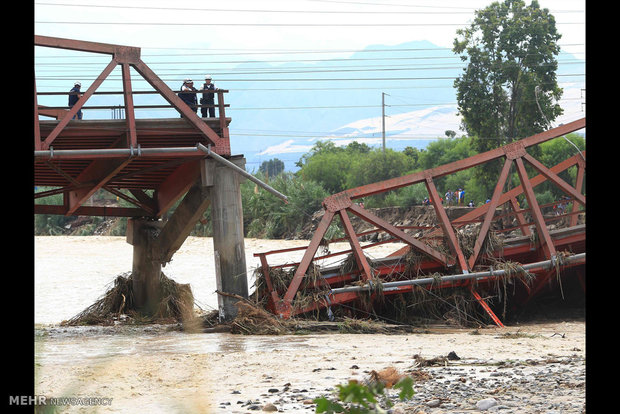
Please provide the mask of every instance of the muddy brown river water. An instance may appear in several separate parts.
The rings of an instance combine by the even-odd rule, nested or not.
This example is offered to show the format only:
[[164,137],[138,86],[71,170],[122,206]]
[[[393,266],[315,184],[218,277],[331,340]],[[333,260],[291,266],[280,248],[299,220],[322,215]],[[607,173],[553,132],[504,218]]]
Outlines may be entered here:
[[[100,297],[115,277],[131,269],[132,250],[122,237],[54,237],[35,237],[35,393],[51,397],[96,397],[107,403],[87,407],[76,403],[63,406],[61,412],[100,413],[243,413],[260,411],[270,403],[282,412],[314,412],[313,398],[330,393],[334,386],[350,379],[363,380],[371,370],[379,370],[392,366],[403,372],[414,369],[414,355],[432,358],[454,352],[462,359],[453,363],[454,373],[441,373],[436,381],[445,381],[465,376],[471,381],[492,378],[501,387],[502,376],[495,377],[498,363],[517,364],[525,372],[533,366],[543,366],[541,361],[558,360],[558,376],[567,360],[576,365],[566,373],[577,377],[564,381],[572,387],[568,396],[557,394],[558,404],[574,408],[556,412],[581,412],[585,399],[585,392],[578,377],[585,368],[585,323],[580,321],[562,321],[483,329],[440,329],[423,334],[376,335],[362,334],[323,334],[268,336],[246,336],[223,333],[185,333],[168,326],[61,327],[58,323],[77,314]],[[164,270],[165,274],[180,283],[190,283],[198,304],[205,310],[216,308],[212,242],[210,238],[189,238]],[[253,253],[279,248],[306,245],[308,241],[281,241],[246,239],[246,253],[249,273],[259,264]],[[445,400],[437,407],[426,406],[427,413],[472,411],[477,401],[464,398],[452,402]],[[510,406],[509,395],[477,389],[476,399],[492,396]],[[426,397],[419,384],[420,404],[427,404],[433,396]],[[554,412],[528,410],[520,403],[521,410],[512,411],[508,408],[501,412]],[[448,403],[469,409],[444,411]],[[392,249],[373,253],[374,257],[384,257]],[[505,386],[514,386],[514,377],[506,377]],[[549,404],[556,397],[551,396],[540,404]],[[290,254],[284,260],[295,260]]]

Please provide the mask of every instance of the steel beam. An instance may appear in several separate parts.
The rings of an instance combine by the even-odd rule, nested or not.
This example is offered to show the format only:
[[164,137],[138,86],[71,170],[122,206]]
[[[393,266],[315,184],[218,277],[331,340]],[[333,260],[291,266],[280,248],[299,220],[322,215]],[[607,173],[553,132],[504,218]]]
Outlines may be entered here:
[[63,38],[35,35],[34,38],[34,42],[35,46],[38,46],[71,50],[112,55],[126,55],[128,50],[139,56],[140,52],[140,48],[111,44],[78,40]]
[[524,161],[525,160],[537,170],[550,181],[552,182],[568,195],[572,197],[579,203],[584,207],[586,203],[585,196],[582,195],[580,191],[578,191],[574,188],[568,184],[552,171],[530,155],[526,153],[523,157]]
[[516,216],[521,231],[524,236],[532,235],[528,225],[525,220],[525,218],[517,200],[516,197],[511,197],[510,200],[511,206]]
[[366,210],[354,203],[347,208],[354,214],[364,220],[376,226],[413,247],[419,251],[425,254],[432,259],[443,265],[448,265],[448,258],[443,254],[399,229],[389,223]]
[[283,300],[276,304],[276,309],[279,314],[284,317],[288,317],[290,314],[292,302],[297,292],[303,278],[308,268],[311,263],[323,237],[329,226],[335,214],[333,211],[326,210],[301,261],[285,294]]
[[[581,194],[584,179],[585,169],[585,160],[581,161],[577,164],[577,174],[576,178],[575,189]],[[579,208],[575,202],[572,205],[571,213],[575,213],[570,218],[570,227],[577,225],[578,219],[578,214],[575,214],[578,212]]]
[[516,158],[517,171],[522,185],[524,187],[526,199],[536,226],[540,245],[543,249],[546,258],[550,259],[552,257],[556,254],[555,249],[547,228],[531,184],[528,177],[525,167],[521,158]]
[[[152,212],[139,208],[117,207],[95,206],[82,206],[74,211],[73,216],[89,216],[112,217],[146,217],[151,216]],[[64,205],[34,204],[34,214],[67,215],[68,207]]]
[[466,274],[469,270],[468,266],[461,249],[454,231],[444,208],[441,203],[440,197],[437,191],[431,176],[429,175],[426,179],[425,183],[440,225],[447,240],[449,246],[452,252],[455,256],[462,272]]
[[361,248],[359,241],[348,217],[346,209],[342,209],[338,211],[346,235],[348,239],[359,270],[361,271],[364,280],[371,280],[373,277],[372,271]]
[[128,63],[123,63],[122,66],[123,92],[125,107],[125,113],[127,124],[128,134],[129,140],[128,138],[127,146],[131,148],[135,148],[138,146],[137,137],[135,117],[131,82],[130,69]]
[[39,150],[41,147],[41,140],[39,122],[39,107],[37,99],[36,78],[34,80],[34,150]]
[[503,190],[512,162],[510,159],[506,158],[502,169],[500,173],[500,176],[495,188],[487,211],[474,246],[474,250],[469,260],[469,268],[473,269],[485,240],[498,204],[500,196]]

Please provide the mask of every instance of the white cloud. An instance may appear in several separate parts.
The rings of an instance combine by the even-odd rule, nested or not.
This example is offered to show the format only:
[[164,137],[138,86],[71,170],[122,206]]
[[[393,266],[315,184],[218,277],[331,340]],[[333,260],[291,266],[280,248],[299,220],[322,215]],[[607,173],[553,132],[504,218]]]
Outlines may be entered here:
[[291,139],[283,142],[276,145],[271,146],[257,154],[257,156],[270,155],[274,155],[288,153],[301,153],[309,151],[314,145],[305,145],[295,144],[295,141]]

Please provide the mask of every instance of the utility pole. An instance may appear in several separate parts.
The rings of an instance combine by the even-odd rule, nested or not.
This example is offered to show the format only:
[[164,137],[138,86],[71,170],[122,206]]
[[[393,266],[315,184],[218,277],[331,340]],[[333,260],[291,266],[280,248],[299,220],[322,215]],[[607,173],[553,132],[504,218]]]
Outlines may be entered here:
[[382,92],[382,135],[383,153],[385,154],[386,145],[385,138],[385,99],[386,93]]

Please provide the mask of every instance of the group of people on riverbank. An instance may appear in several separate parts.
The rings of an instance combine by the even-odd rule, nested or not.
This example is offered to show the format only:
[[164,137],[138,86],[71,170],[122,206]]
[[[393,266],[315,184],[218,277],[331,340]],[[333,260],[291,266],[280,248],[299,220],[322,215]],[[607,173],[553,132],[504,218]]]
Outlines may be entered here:
[[[445,194],[445,198],[447,205],[464,205],[465,201],[465,190],[461,188],[458,188],[458,189],[454,191],[448,190]],[[473,200],[471,200],[470,203],[473,203]]]
[[[440,202],[443,206],[444,203],[449,206],[452,205],[457,205],[461,206],[465,205],[465,189],[459,188],[454,191],[448,190],[445,194],[445,198],[440,197]],[[432,201],[427,197],[423,201],[423,205],[431,205]],[[472,199],[467,205],[469,207],[474,207],[475,205]]]

